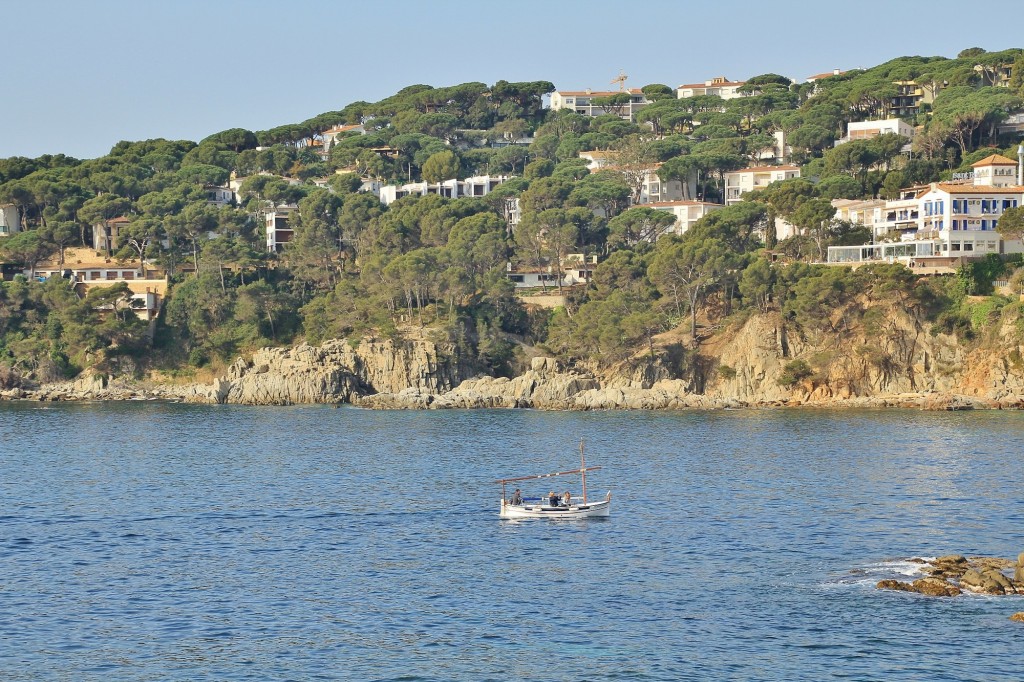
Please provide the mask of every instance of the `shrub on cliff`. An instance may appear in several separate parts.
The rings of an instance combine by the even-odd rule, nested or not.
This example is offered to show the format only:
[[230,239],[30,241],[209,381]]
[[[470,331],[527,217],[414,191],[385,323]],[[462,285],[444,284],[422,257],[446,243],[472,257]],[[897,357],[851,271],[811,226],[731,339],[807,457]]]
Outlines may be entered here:
[[801,381],[813,375],[814,372],[807,362],[801,359],[797,359],[785,365],[784,370],[776,382],[782,387],[790,388]]

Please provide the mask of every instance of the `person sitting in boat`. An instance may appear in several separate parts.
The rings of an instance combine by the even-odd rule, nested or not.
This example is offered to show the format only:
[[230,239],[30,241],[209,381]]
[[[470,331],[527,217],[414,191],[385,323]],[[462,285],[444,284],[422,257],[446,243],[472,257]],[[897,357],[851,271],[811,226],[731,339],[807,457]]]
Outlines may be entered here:
[[559,497],[553,490],[549,494],[549,506],[553,507],[557,507],[559,504]]
[[563,506],[567,507],[571,505],[571,491],[565,491],[562,500]]
[[511,498],[510,503],[512,505],[522,505],[523,500],[520,488],[516,488]]

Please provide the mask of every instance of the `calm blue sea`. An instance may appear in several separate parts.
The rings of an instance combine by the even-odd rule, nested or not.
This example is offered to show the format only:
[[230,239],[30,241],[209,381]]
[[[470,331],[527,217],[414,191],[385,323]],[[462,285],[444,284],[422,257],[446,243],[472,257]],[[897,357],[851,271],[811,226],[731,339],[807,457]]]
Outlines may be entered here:
[[[1014,557],[1024,550],[1024,413],[973,413],[778,411],[551,413],[527,411],[382,412],[320,407],[257,408],[146,403],[74,404],[0,403],[0,680],[957,680],[1021,679],[1024,674],[1024,626],[1008,618],[1024,608],[1024,597],[935,599],[874,590],[875,581],[909,572],[908,557],[958,553]],[[605,467],[588,478],[591,494],[613,490],[612,518],[579,522],[499,521],[496,478],[573,468],[580,437],[587,440],[588,463]],[[525,493],[548,492],[549,481]]]

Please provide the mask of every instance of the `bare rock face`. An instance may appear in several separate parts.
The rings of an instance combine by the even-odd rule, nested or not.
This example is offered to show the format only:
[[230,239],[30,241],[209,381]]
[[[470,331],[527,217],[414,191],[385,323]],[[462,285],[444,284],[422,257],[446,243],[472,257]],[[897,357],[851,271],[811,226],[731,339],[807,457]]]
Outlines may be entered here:
[[[852,406],[875,406],[921,407],[929,410],[1018,409],[1024,404],[1024,370],[1006,359],[1014,352],[1024,354],[1024,347],[1008,342],[1016,337],[1016,319],[1006,319],[998,341],[971,348],[952,335],[931,333],[926,324],[896,305],[873,307],[882,312],[884,332],[869,332],[855,325],[840,333],[795,328],[777,312],[752,316],[736,329],[726,331],[701,351],[729,371],[710,379],[706,395],[756,405],[842,404]],[[807,361],[815,373],[790,388],[778,385],[787,365],[797,359]]]
[[85,394],[93,394],[97,395],[102,394],[107,387],[108,381],[107,375],[94,372],[86,371],[81,374],[73,383],[73,390]]
[[1024,623],[1024,612],[1017,612],[1010,617],[1010,620],[1016,622],[1020,622]]
[[566,409],[578,393],[599,388],[598,380],[586,374],[556,372],[553,360],[546,358],[534,358],[532,369],[513,379],[486,377],[480,377],[462,382],[457,388],[438,396],[430,407],[437,408],[480,407],[502,407],[506,408],[527,407],[541,409]]
[[290,349],[266,348],[256,352],[250,361],[239,359],[229,369],[227,374],[210,386],[197,388],[185,399],[190,401],[262,405],[333,403],[347,402],[366,394],[381,393],[401,395],[419,404],[421,400],[403,392],[412,389],[418,394],[433,394],[447,391],[460,382],[467,371],[448,350],[429,340],[404,341],[365,339],[355,347],[342,340],[329,341],[318,347],[302,345]]
[[780,315],[760,315],[752,317],[722,351],[719,358],[721,364],[735,370],[735,376],[714,387],[709,393],[715,397],[728,397],[743,401],[771,402],[789,400],[791,392],[777,383],[786,363],[792,360],[790,341]]

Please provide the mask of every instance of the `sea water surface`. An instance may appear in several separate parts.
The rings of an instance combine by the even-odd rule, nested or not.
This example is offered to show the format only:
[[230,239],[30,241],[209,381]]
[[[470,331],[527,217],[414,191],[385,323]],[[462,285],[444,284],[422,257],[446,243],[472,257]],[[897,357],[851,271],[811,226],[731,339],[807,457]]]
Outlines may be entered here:
[[[1005,412],[764,411],[551,413],[527,411],[382,412],[320,407],[257,408],[146,403],[82,404],[0,403],[0,680],[992,680],[1024,677],[1024,626],[1008,617],[1024,608],[1022,597],[936,599],[873,589],[881,577],[911,578],[907,557],[957,553],[1014,557],[1024,550],[1024,414]],[[498,520],[498,478],[573,468],[580,437],[587,439],[588,463],[604,467],[588,477],[590,495],[614,491],[610,519],[572,522]],[[579,493],[578,480],[557,479],[557,488]],[[551,482],[523,490],[546,494]]]

